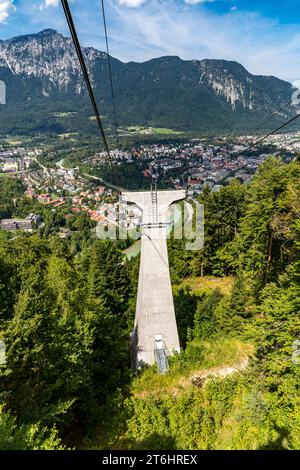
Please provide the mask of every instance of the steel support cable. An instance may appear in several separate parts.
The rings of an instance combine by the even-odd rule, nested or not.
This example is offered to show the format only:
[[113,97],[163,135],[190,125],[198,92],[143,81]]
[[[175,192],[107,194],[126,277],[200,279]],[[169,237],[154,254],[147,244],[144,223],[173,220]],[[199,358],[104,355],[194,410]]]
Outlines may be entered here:
[[116,137],[117,145],[119,145],[119,139],[118,128],[117,119],[115,95],[113,82],[112,73],[111,59],[110,54],[109,44],[107,28],[106,13],[105,11],[104,0],[101,0],[102,12],[104,28],[106,47],[108,66],[109,75],[112,99],[112,104],[114,121],[115,133]]
[[293,104],[293,100],[291,100],[284,105],[278,110],[273,113],[272,115],[267,118],[253,130],[256,131],[257,131],[263,128],[263,126],[273,119],[286,109],[286,108],[292,104]]
[[94,94],[90,79],[81,48],[73,19],[72,14],[69,7],[68,0],[61,0],[64,11],[70,31],[77,55],[86,84],[92,105],[98,126],[100,130],[101,135],[107,155],[108,154],[110,165],[112,162],[110,151],[106,137],[102,123],[99,111]]
[[[286,122],[277,128],[255,142],[254,141],[253,146],[256,146],[257,145],[276,133],[280,130],[284,128],[288,125],[297,120],[300,116],[300,114],[297,114]],[[252,147],[252,146],[250,147],[251,149]]]
[[[251,145],[248,146],[245,151],[246,151],[250,150],[256,146],[261,143],[269,137],[273,135],[288,125],[295,121],[300,117],[300,113],[290,119],[282,125],[277,128],[255,142]],[[225,167],[225,165],[229,162],[225,162],[217,169],[219,170]],[[214,173],[216,171],[214,170],[210,172],[206,175],[208,176]]]
[[163,263],[169,270],[169,267],[162,255],[156,246],[153,240],[145,231],[144,227],[141,227],[141,232],[148,238],[152,245],[154,249],[157,253],[163,262]]

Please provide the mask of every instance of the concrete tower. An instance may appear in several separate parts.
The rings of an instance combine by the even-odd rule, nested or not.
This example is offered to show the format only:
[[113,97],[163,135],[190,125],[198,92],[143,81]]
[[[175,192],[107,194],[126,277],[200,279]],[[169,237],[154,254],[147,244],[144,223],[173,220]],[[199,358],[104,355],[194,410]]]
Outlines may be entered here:
[[136,370],[145,364],[152,365],[155,361],[155,345],[158,340],[170,354],[175,351],[180,352],[180,347],[170,278],[167,245],[167,214],[169,206],[174,202],[185,198],[185,191],[154,191],[152,192],[127,192],[123,193],[124,200],[135,204],[143,211],[142,228],[141,255],[138,290],[134,331],[132,335],[132,354],[133,366]]

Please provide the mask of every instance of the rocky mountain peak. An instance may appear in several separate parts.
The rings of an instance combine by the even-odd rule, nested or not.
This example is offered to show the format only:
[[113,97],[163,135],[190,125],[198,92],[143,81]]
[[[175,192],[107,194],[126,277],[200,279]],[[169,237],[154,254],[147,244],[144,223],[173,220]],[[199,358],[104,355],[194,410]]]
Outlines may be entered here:
[[[157,122],[159,126],[169,127],[172,120],[175,127],[192,128],[195,122],[210,121],[211,115],[226,116],[225,122],[251,118],[254,122],[261,115],[270,115],[279,110],[292,98],[292,85],[274,77],[265,77],[252,75],[238,62],[214,59],[183,60],[175,56],[167,56],[143,62],[134,62],[124,63],[111,57],[116,97],[127,119],[131,115],[135,118],[140,115],[143,122]],[[67,94],[75,99],[85,91],[82,75],[72,40],[53,29],[46,29],[36,34],[27,35],[0,42],[0,79],[5,80],[8,86],[8,99],[15,100],[34,97],[49,97]],[[102,101],[110,108],[111,95],[108,81],[107,54],[92,47],[87,47],[83,50],[94,87]],[[23,92],[18,94],[16,88],[18,80]],[[286,110],[286,116],[294,110]],[[64,100],[62,95],[59,100]]]

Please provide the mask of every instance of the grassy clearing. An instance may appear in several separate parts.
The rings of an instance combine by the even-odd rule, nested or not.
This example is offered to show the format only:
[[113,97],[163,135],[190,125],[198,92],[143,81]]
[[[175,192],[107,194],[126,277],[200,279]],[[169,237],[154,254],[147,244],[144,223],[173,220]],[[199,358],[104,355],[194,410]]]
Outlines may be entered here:
[[[94,116],[90,116],[89,119],[91,121],[96,121],[96,117]],[[101,115],[100,118],[104,120],[105,118],[106,120],[106,116]]]
[[7,138],[9,139],[5,139],[5,142],[9,144],[9,145],[16,146],[22,145],[23,141],[19,139],[15,138],[17,139],[11,138]]
[[78,132],[73,132],[75,133],[67,133],[59,134],[59,138],[64,139],[66,138],[78,136]]
[[229,294],[233,285],[234,279],[233,277],[225,277],[221,278],[211,277],[192,277],[186,279],[176,288],[178,289],[181,287],[189,286],[194,294],[198,295],[202,294],[208,290],[213,290],[219,288],[224,295]]
[[77,112],[56,112],[58,113],[53,113],[54,117],[61,118],[66,118],[71,117],[78,114]]
[[147,128],[139,126],[130,126],[126,128],[126,130],[132,133],[143,135],[179,135],[183,134],[183,132],[174,130],[173,129],[163,128],[159,128],[149,127]]
[[232,366],[238,365],[248,357],[252,356],[254,352],[254,348],[253,344],[230,338],[223,338],[207,341],[194,341],[187,347],[186,351],[177,356],[173,357],[170,362],[170,372],[164,375],[158,375],[156,365],[146,370],[138,377],[133,382],[132,390],[134,395],[143,397],[149,395],[158,395],[166,393],[178,393],[185,390],[191,383],[187,380],[190,376],[203,370],[217,367]]
[[153,130],[155,134],[168,135],[179,135],[184,133],[180,131],[171,130],[173,129],[163,128],[154,128]]

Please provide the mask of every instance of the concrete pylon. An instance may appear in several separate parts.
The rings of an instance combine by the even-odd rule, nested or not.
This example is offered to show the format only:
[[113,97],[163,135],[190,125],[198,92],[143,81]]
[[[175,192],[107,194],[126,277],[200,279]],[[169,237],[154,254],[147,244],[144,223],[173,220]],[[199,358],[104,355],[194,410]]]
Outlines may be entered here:
[[135,204],[143,211],[142,228],[141,257],[135,323],[134,329],[131,340],[132,344],[132,361],[134,369],[140,369],[144,364],[151,365],[155,362],[155,338],[161,336],[166,349],[171,354],[175,351],[180,352],[180,346],[176,321],[171,285],[167,247],[167,214],[169,206],[174,202],[184,199],[186,195],[185,191],[152,191],[147,192],[127,192],[123,193],[124,200]]

